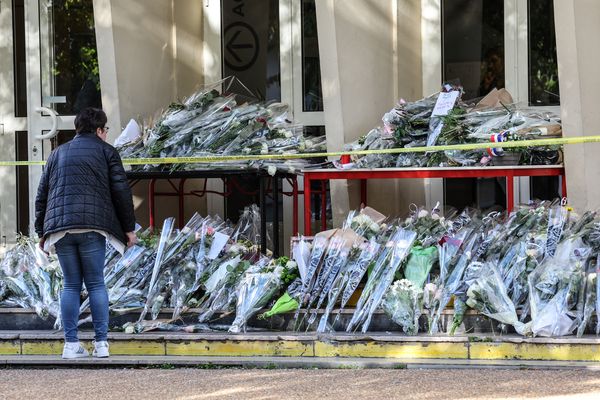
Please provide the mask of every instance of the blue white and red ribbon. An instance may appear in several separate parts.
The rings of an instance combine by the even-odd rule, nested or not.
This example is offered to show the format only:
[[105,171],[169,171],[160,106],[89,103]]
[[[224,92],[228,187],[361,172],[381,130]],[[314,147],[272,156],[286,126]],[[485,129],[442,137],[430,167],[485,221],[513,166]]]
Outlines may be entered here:
[[[507,131],[503,131],[503,132],[492,134],[490,138],[490,141],[494,143],[505,142],[508,140],[508,133]],[[487,148],[487,153],[491,156],[503,156],[505,151],[501,148]]]

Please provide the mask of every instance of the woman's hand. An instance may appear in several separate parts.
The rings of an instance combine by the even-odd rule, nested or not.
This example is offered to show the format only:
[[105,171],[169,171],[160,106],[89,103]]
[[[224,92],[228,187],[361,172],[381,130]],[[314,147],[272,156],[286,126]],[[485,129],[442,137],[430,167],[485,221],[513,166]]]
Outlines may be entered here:
[[135,232],[128,232],[126,233],[127,241],[127,247],[130,247],[136,244],[138,240]]
[[38,245],[40,249],[44,252],[45,252],[44,247],[46,239],[47,238],[44,237],[40,238],[39,243]]

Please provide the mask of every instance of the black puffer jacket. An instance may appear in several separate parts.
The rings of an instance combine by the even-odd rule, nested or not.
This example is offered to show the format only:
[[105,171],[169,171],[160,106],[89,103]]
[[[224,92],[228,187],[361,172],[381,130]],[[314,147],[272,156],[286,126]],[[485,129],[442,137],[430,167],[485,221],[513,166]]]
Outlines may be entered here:
[[131,192],[119,154],[111,145],[106,143],[94,134],[77,134],[73,140],[60,146],[49,155],[39,186],[36,201],[36,210],[35,229],[39,237],[46,237],[50,234],[70,229],[94,229],[106,231],[125,243],[127,241],[125,233],[135,231],[135,218]]

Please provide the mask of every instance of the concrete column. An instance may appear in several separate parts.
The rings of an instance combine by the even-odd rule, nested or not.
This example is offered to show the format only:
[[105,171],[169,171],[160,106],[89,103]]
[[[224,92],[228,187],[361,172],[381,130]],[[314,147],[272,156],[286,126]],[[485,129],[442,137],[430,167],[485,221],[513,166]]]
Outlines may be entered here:
[[[596,0],[554,0],[556,32],[563,132],[564,137],[598,135],[600,131],[600,114],[598,110],[600,87],[600,76],[598,69],[600,57],[595,39],[600,36],[600,2]],[[590,144],[570,145],[565,147],[565,163],[567,178],[567,187],[570,204],[580,211],[600,209],[600,186],[597,181],[600,170],[600,144]]]
[[[382,115],[394,106],[400,96],[409,100],[419,98],[422,91],[421,68],[420,14],[421,0],[372,0],[362,1],[318,0],[316,4],[327,141],[329,151],[340,151],[344,144],[355,140],[381,124]],[[385,213],[392,214],[402,213],[410,202],[424,202],[423,183],[419,182],[371,182],[369,186],[369,204]],[[338,181],[331,184],[332,205],[334,216],[334,225],[338,225],[348,210],[359,206],[358,185]]]
[[[113,141],[131,118],[152,123],[152,119],[172,102],[190,95],[203,83],[203,1],[193,0],[94,0],[94,9],[103,106],[109,119],[110,133],[109,141]],[[146,187],[138,184],[134,189],[137,221],[143,226],[147,225],[148,220]],[[156,223],[160,225],[165,217],[177,215],[177,198],[160,198],[156,208]],[[206,212],[205,199],[189,198],[186,202],[186,219],[195,211]],[[195,180],[188,183],[186,189],[200,188],[202,181]],[[171,191],[171,187],[163,183],[157,186],[157,191]]]
[[202,2],[191,0],[130,0],[126,1],[112,0],[94,0],[94,8],[103,100],[103,106],[116,124],[110,135],[118,135],[117,126],[123,126],[132,118],[147,117],[164,108],[171,102],[190,94],[203,82],[202,47],[203,24],[202,13]]

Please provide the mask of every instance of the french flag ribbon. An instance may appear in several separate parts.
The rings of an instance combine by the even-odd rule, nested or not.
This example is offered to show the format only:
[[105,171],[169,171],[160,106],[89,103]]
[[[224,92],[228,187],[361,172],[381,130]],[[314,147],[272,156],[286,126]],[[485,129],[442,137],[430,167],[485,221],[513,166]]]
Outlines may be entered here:
[[[508,137],[508,133],[507,131],[503,131],[503,132],[492,134],[490,138],[490,141],[494,143],[505,142],[507,141]],[[487,153],[491,156],[501,156],[505,153],[504,152],[502,148],[487,148]]]

